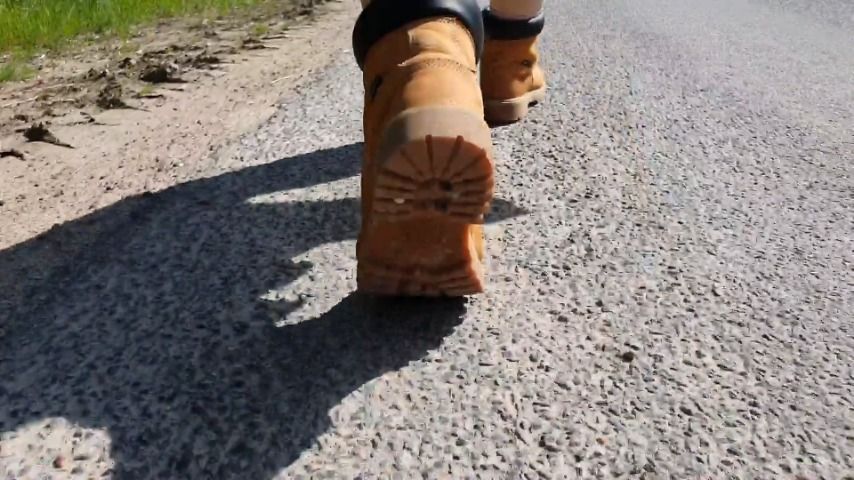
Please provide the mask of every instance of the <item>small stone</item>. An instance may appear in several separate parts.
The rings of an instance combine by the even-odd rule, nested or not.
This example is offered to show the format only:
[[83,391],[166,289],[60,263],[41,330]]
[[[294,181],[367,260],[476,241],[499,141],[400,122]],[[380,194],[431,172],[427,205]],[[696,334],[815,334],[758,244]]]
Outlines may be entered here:
[[540,438],[539,446],[550,452],[558,452],[561,450],[554,438],[546,437],[548,436],[544,435]]
[[53,467],[57,469],[64,469],[65,465],[65,459],[63,456],[59,455],[53,461]]
[[516,438],[522,442],[527,445],[531,445],[533,443],[532,441],[531,434],[526,430],[520,426],[515,429]]
[[623,362],[630,363],[635,360],[635,353],[631,351],[626,351],[620,355],[620,357]]
[[519,358],[517,354],[512,350],[509,350],[509,349],[502,352],[502,356],[503,356],[505,360],[512,362],[518,362]]
[[685,406],[680,406],[679,409],[682,413],[686,415],[691,416],[693,415],[693,413],[691,409]]

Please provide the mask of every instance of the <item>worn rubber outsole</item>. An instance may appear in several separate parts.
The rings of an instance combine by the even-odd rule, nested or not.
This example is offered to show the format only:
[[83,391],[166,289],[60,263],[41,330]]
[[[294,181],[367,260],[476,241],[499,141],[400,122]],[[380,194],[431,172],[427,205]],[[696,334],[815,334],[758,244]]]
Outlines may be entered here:
[[484,292],[483,252],[479,245],[482,225],[493,196],[494,179],[490,131],[483,119],[467,111],[445,107],[408,110],[394,119],[386,129],[380,148],[369,223],[365,224],[360,238],[357,280],[359,291],[380,295],[429,296],[464,296]]
[[546,90],[546,85],[536,90],[527,93],[519,97],[506,100],[484,100],[485,120],[492,125],[504,125],[516,122],[526,117],[531,107],[545,100]]

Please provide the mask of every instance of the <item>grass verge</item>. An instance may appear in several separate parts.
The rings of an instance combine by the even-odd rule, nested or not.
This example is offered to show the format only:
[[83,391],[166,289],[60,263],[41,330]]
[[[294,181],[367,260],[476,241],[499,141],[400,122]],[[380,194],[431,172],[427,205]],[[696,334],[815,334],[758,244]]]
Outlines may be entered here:
[[[110,35],[123,35],[129,33],[133,27],[158,19],[193,14],[220,15],[236,8],[244,8],[271,2],[263,0],[0,0],[0,52],[32,52],[38,49],[54,49],[63,45],[69,40],[85,34]],[[15,67],[4,66],[8,71]]]

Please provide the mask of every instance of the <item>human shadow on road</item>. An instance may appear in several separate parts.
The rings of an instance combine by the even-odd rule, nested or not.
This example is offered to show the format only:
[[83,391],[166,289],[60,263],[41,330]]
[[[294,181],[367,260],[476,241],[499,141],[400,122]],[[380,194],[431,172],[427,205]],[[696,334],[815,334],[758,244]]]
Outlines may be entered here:
[[[358,174],[361,144],[307,154],[179,185],[162,192],[134,197],[53,229],[46,234],[0,252],[0,285],[11,285],[33,272],[52,271],[0,306],[0,433],[19,432],[28,423],[50,417],[63,417],[83,427],[105,429],[110,435],[115,478],[266,479],[293,463],[329,426],[329,410],[366,382],[424,356],[461,322],[465,304],[459,301],[371,300],[352,294],[320,318],[277,329],[261,294],[294,281],[312,267],[291,259],[323,243],[354,239],[359,227],[358,199],[261,203],[246,201],[258,195],[326,183]],[[501,220],[522,212],[506,202],[497,201],[491,221]],[[277,305],[280,313],[297,305]]]

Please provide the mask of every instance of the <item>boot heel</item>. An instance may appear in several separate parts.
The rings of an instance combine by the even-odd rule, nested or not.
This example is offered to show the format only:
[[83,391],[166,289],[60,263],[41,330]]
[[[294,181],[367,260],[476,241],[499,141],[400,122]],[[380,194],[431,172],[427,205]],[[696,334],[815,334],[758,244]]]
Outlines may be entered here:
[[378,169],[374,187],[370,225],[364,225],[359,247],[358,281],[360,290],[383,295],[460,296],[483,292],[482,240],[480,228],[492,200],[494,181],[490,130],[482,118],[466,111],[443,107],[404,110],[386,128],[378,154]]
[[439,107],[409,110],[396,117],[386,130],[378,157],[380,161],[374,200],[374,213],[377,219],[393,221],[418,217],[443,217],[465,223],[482,223],[492,198],[494,184],[491,139],[489,128],[483,120],[466,111]]
[[519,97],[506,100],[484,100],[485,113],[485,117],[490,124],[499,125],[514,123],[526,117],[531,107],[545,100],[545,96],[546,86],[527,93]]

